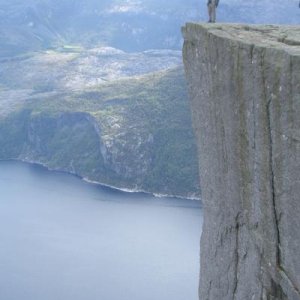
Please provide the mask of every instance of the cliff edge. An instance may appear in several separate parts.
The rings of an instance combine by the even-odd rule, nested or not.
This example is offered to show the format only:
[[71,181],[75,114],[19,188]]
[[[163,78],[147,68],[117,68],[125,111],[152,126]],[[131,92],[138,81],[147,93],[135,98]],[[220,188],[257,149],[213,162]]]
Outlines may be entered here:
[[215,24],[188,24],[183,28],[184,44],[183,55],[199,152],[201,185],[205,216],[201,244],[200,300],[226,300],[287,299],[300,300],[300,116],[300,26],[255,26]]

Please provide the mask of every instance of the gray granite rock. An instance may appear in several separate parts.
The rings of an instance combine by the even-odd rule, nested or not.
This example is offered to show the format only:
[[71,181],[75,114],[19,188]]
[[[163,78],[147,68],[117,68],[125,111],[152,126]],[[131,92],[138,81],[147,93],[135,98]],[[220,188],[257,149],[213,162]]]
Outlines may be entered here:
[[300,43],[300,26],[255,26],[215,24],[188,24],[183,28],[184,44],[183,55],[190,96],[199,153],[202,192],[205,214],[203,232],[201,240],[201,261],[200,300],[231,300],[282,299],[300,300],[300,294]]

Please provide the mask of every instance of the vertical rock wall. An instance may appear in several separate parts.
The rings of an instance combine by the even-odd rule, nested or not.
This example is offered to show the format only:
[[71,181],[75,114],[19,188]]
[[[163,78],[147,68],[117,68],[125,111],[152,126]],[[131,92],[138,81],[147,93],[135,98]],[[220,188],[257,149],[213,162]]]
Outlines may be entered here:
[[213,300],[300,299],[300,27],[276,26],[251,26],[216,24],[188,24],[182,29],[185,41],[183,55],[192,108],[194,128],[196,132],[199,153],[201,184],[205,214],[203,232],[201,240],[201,261],[200,300]]

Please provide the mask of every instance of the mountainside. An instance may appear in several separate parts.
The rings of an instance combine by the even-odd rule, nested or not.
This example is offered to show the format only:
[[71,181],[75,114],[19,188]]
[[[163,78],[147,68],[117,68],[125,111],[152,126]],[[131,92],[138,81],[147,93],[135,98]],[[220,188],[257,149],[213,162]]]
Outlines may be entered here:
[[270,26],[187,24],[183,30],[185,41],[183,53],[193,114],[193,121],[199,149],[202,199],[204,204],[204,222],[201,243],[201,262],[200,299],[213,300],[230,300],[234,299],[253,300],[300,300],[300,230],[300,207],[299,203],[300,183],[300,26]]
[[[48,93],[20,92],[25,98],[16,96],[17,91],[1,90],[2,99],[0,107],[0,159],[20,159],[40,163],[52,169],[67,171],[88,179],[121,188],[184,196],[199,196],[198,173],[195,144],[191,126],[191,122],[182,67],[178,67],[170,70],[152,73],[146,75],[122,79],[90,88],[78,89],[74,91],[58,90]],[[4,101],[6,95],[8,100]]]
[[[84,1],[78,0],[30,0],[26,1],[16,0],[0,0],[0,56],[4,56],[72,44],[90,48],[109,46],[128,51],[143,51],[149,49],[180,49],[182,41],[179,29],[185,21],[207,21],[207,12],[206,1],[184,0],[161,1],[157,0],[103,0],[99,1],[93,0]],[[298,0],[283,0],[279,1],[267,0],[249,0],[245,1],[239,0],[221,0],[218,10],[218,20],[222,22],[257,23],[279,23],[298,24],[300,19],[300,9],[298,9]]]
[[26,51],[62,46],[66,44],[78,44],[85,47],[110,46],[127,51],[141,51],[149,49],[180,49],[181,45],[180,26],[187,19],[195,19],[197,15],[195,8],[196,1],[174,1],[167,3],[155,0],[140,1],[134,0],[121,1],[117,0],[111,1],[49,0],[40,1],[36,0],[25,1],[12,0],[8,2],[4,0],[0,0],[0,45],[2,45],[0,55],[7,55],[11,53],[20,53]]
[[73,1],[69,0],[55,1],[0,1],[0,116],[1,124],[0,135],[1,159],[15,158],[41,163],[51,168],[75,173],[88,179],[121,188],[138,189],[159,193],[187,196],[199,195],[197,163],[181,60],[181,51],[165,49],[148,50],[150,48],[180,48],[181,40],[178,29],[185,18],[191,15],[188,4],[182,12],[178,8],[182,1],[174,2],[172,8],[167,8],[156,1]]
[[109,47],[105,47],[89,49],[78,47],[65,46],[60,48],[37,52],[30,53],[0,60],[1,65],[0,74],[0,84],[7,89],[16,91],[26,89],[35,92],[63,91],[67,92],[75,90],[80,90],[98,86],[103,83],[130,77],[137,76],[168,69],[176,67],[182,64],[181,52],[170,50],[152,50],[136,53],[127,53],[117,49]]

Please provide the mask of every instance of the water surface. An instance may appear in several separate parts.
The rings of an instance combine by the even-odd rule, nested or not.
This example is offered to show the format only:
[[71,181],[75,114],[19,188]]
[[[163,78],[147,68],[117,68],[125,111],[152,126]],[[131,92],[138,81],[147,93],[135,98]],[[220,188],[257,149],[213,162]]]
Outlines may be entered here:
[[202,217],[198,202],[168,198],[155,198],[149,195],[124,193],[84,182],[71,175],[48,171],[41,167],[15,162],[0,162],[0,299],[9,300],[196,300],[199,269],[199,245]]

